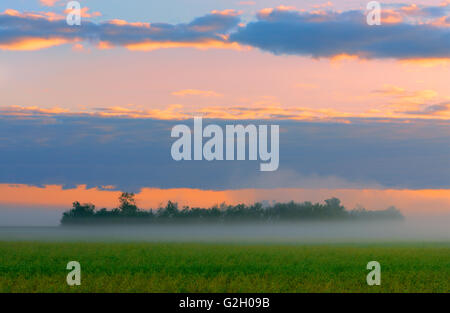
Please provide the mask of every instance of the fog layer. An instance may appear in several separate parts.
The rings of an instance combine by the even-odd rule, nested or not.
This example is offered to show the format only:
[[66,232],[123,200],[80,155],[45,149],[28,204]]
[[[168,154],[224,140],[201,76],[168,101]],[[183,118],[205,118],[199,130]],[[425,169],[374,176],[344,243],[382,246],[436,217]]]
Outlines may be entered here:
[[410,218],[404,221],[360,222],[322,222],[271,224],[219,224],[209,225],[205,224],[185,225],[176,224],[172,225],[118,226],[113,227],[105,226],[90,226],[78,227],[74,226],[60,227],[0,227],[0,240],[29,241],[106,241],[115,242],[138,241],[161,242],[264,242],[272,243],[281,242],[321,242],[325,243],[379,241],[385,242],[406,241],[450,241],[450,217],[441,218]]

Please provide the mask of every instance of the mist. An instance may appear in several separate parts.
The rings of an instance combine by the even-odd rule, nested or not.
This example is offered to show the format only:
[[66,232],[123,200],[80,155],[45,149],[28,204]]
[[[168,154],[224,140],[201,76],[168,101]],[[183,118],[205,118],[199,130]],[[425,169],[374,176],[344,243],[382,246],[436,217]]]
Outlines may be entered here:
[[15,241],[43,241],[122,242],[138,241],[149,242],[202,242],[273,243],[319,243],[384,242],[403,242],[408,241],[433,242],[450,240],[450,216],[429,218],[423,217],[408,218],[402,221],[379,221],[365,222],[357,221],[335,222],[310,222],[263,224],[177,224],[155,225],[86,226],[18,227],[0,227],[0,240]]

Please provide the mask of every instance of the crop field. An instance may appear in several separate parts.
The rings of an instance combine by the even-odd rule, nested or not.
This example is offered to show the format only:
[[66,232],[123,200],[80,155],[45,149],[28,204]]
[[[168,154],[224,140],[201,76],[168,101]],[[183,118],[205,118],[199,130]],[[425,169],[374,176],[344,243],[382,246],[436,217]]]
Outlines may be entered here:
[[[128,243],[22,242],[0,241],[0,292],[450,292],[450,246],[448,242],[443,243],[331,244],[253,244],[201,243]],[[81,265],[81,286],[68,286],[66,282],[67,271],[66,266],[69,261],[78,261]],[[366,268],[367,263],[374,260],[381,264],[381,286],[367,286],[366,275],[370,272]]]

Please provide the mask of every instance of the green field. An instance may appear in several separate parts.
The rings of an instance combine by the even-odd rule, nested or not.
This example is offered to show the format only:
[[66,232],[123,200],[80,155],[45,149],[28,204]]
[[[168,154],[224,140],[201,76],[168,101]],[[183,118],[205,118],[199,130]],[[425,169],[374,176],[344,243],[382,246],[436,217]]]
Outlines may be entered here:
[[[450,243],[424,244],[350,244],[316,245],[244,244],[156,243],[48,243],[26,242],[0,242],[0,292],[450,292]],[[66,283],[66,264],[73,259],[81,263],[81,286],[68,287]],[[366,264],[373,259],[381,263],[381,286],[367,286],[366,281]]]

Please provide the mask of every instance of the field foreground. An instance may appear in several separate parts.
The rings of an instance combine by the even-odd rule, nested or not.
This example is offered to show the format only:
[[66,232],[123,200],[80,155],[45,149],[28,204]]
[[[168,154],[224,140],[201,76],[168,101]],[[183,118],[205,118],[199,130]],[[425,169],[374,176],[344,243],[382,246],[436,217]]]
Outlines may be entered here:
[[[450,292],[450,243],[360,244],[306,245],[270,244],[154,243],[65,243],[10,242],[0,242],[0,292]],[[66,266],[69,261],[78,261],[81,265],[81,285],[69,287],[66,282]],[[374,260],[381,264],[381,286],[367,286],[366,275],[370,272],[366,268],[367,263]]]

